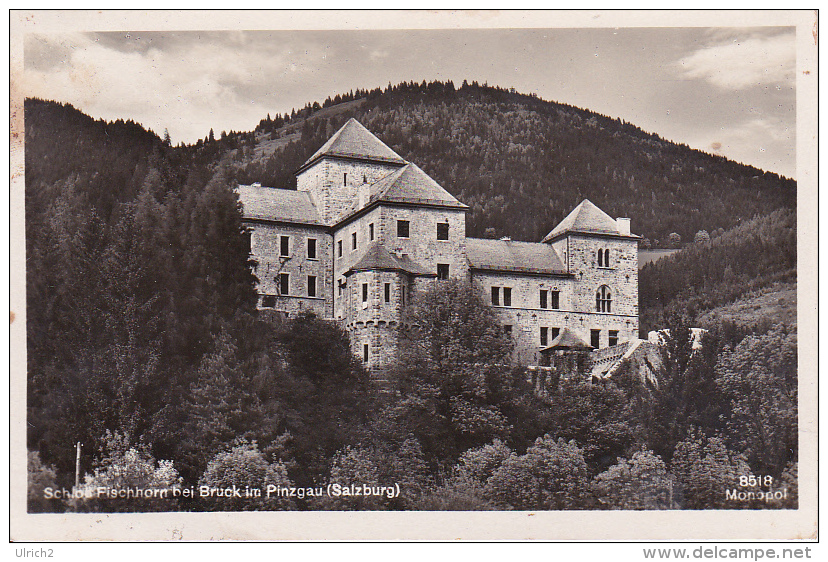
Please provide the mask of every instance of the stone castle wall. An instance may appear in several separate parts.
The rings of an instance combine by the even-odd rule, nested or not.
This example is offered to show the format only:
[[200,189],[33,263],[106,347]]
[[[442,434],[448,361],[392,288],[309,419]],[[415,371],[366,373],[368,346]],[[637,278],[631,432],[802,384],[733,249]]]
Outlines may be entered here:
[[360,185],[375,183],[385,176],[398,170],[400,166],[341,159],[323,158],[297,176],[297,190],[309,192],[325,224],[332,225],[347,214],[358,200]]
[[[333,312],[332,291],[332,238],[323,228],[305,227],[297,225],[262,223],[246,223],[251,233],[251,253],[258,263],[253,273],[258,278],[259,306],[270,308],[268,301],[273,300],[274,308],[292,315],[309,308],[322,317],[331,317]],[[279,278],[280,273],[287,273],[289,277],[289,295],[280,295]],[[316,276],[316,297],[308,296],[308,276]],[[281,256],[281,236],[289,236],[289,256]],[[308,242],[311,238],[316,240],[316,259],[308,258]]]

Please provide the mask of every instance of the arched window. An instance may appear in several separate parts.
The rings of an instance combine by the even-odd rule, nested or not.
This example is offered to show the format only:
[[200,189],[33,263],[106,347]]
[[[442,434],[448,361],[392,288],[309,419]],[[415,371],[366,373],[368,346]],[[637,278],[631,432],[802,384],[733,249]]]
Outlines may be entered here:
[[597,259],[598,267],[603,267],[603,249],[599,249],[597,253]]
[[610,267],[610,250],[605,248],[604,253],[604,267]]
[[596,293],[596,312],[611,313],[611,292],[609,286],[604,285],[599,287]]

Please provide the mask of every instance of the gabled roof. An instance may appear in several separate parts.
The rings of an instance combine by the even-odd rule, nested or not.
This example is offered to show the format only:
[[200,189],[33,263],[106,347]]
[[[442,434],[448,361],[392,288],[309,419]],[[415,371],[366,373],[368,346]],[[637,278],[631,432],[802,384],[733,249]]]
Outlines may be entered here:
[[553,247],[549,244],[486,239],[466,238],[467,259],[472,269],[545,274],[567,274],[566,268]]
[[541,353],[557,350],[564,350],[568,349],[579,350],[589,350],[593,349],[592,346],[583,341],[575,332],[566,327],[565,327],[554,340],[553,339],[549,346],[541,351]]
[[318,211],[311,201],[309,193],[300,191],[263,187],[258,185],[246,186],[241,185],[236,189],[243,208],[243,218],[248,219],[314,225],[324,225]]
[[303,164],[302,169],[315,160],[325,155],[358,158],[403,164],[406,161],[369,131],[355,119],[351,118],[312,156]]
[[464,208],[468,207],[459,201],[416,165],[411,162],[398,170],[384,177],[371,186],[371,202],[375,201],[434,204]]
[[617,221],[611,217],[586,198],[544,238],[543,243],[566,232],[570,232],[574,231],[579,232],[605,234],[610,234],[619,236],[638,237],[627,234],[623,234],[618,228]]
[[396,256],[392,254],[378,242],[374,242],[369,248],[365,255],[353,266],[349,269],[348,274],[358,271],[378,270],[395,271],[401,271],[415,275],[437,275],[418,264],[412,261],[408,255]]

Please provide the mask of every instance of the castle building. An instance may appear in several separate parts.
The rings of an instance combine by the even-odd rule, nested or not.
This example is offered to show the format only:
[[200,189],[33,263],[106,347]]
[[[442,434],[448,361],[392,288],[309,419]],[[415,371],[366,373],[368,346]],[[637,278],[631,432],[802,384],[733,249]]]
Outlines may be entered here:
[[245,224],[251,235],[251,253],[256,265],[260,308],[278,310],[289,316],[308,309],[325,318],[338,320],[351,336],[352,349],[371,370],[381,370],[394,362],[401,316],[417,291],[444,278],[462,277],[476,284],[515,343],[515,361],[525,365],[538,365],[543,351],[554,347],[566,329],[567,342],[579,338],[588,348],[607,348],[638,338],[638,236],[631,233],[629,218],[614,219],[585,199],[539,243],[467,238],[465,221],[468,208],[413,163],[406,161],[355,120],[351,119],[296,171],[297,191],[251,185],[238,188]]

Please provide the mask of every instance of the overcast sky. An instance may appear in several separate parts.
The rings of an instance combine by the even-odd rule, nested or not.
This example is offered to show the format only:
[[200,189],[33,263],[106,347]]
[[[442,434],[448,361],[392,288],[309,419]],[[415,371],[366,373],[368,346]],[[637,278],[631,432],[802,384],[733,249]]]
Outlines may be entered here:
[[357,88],[371,88],[412,80],[453,80],[458,87],[464,79],[506,87],[623,119],[668,139],[791,177],[796,176],[795,139],[795,33],[792,27],[744,28],[495,29],[336,31],[267,31],[27,33],[24,40],[24,95],[67,102],[98,119],[133,119],[161,135],[166,127],[174,142],[193,142],[211,130],[251,131],[260,119]]

